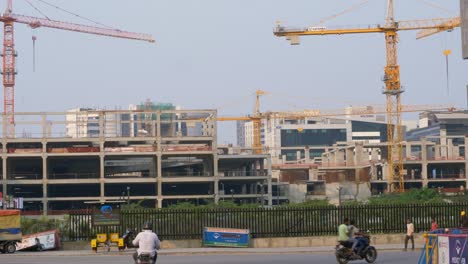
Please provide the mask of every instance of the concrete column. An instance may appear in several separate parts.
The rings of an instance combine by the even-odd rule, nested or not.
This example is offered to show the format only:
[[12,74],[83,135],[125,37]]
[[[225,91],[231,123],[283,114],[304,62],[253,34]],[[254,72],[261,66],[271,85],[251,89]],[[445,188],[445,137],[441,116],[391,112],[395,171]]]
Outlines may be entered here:
[[158,208],[162,208],[162,199],[163,201],[162,194],[162,166],[161,168],[162,160],[162,156],[161,152],[158,152],[156,156],[156,160],[157,182],[157,197],[158,202],[157,206]]
[[353,166],[355,165],[354,161],[354,157],[353,150],[350,148],[346,148],[345,153],[346,151],[346,166]]
[[105,116],[103,111],[100,111],[99,114],[99,119],[98,123],[99,127],[99,138],[103,139],[105,135],[104,131],[105,129]]
[[317,169],[313,169],[309,168],[308,172],[309,176],[309,180],[312,181],[314,181],[318,180],[318,171]]
[[410,142],[406,142],[406,146],[405,144],[406,150],[406,157],[407,159],[411,157],[412,157],[412,155],[411,146],[412,146]]
[[219,160],[218,156],[216,152],[214,152],[213,157],[213,162],[214,180],[214,200],[215,204],[218,204],[219,200],[219,177],[218,166]]
[[268,164],[267,169],[268,167],[268,176],[267,180],[268,190],[267,189],[268,197],[268,205],[271,206],[272,206],[272,170],[272,165],[271,158],[269,155],[267,159]]
[[[6,138],[7,132],[7,123],[8,125],[7,118],[7,117],[4,113],[2,116],[2,131],[3,135],[2,140],[2,180],[3,180],[2,189],[3,197],[7,196],[7,178],[8,180],[7,173],[7,155],[6,157],[7,151],[7,140],[6,142],[7,136]],[[4,197],[3,203],[3,209],[6,209],[6,206],[5,199]]]
[[330,163],[331,166],[336,166],[336,154],[334,151],[329,153]]
[[305,154],[305,161],[306,163],[310,163],[310,150],[307,146],[304,150]]
[[388,181],[389,176],[388,175],[389,170],[388,169],[388,163],[386,163],[382,165],[382,180],[387,181]]
[[[7,207],[6,202],[5,204],[5,199],[7,196],[8,195],[7,190],[7,162],[6,151],[5,142],[3,146],[2,165],[2,174],[3,184],[2,188],[3,196],[3,209],[6,209]],[[3,123],[3,126],[5,126],[5,123]]]
[[156,135],[160,138],[161,138],[161,111],[159,111],[161,110],[157,111],[156,116],[156,131],[157,131]]
[[375,162],[379,161],[379,149],[375,148],[374,147],[371,151],[371,160]]
[[329,156],[328,153],[323,153],[321,154],[322,166],[329,166],[330,162],[329,160]]
[[435,151],[433,149],[433,145],[429,144],[428,143],[426,139],[423,139],[425,143],[422,144],[426,144],[426,159],[429,160],[433,160],[435,157]]
[[460,157],[460,147],[458,146],[453,146],[452,156],[454,160],[455,159],[456,159]]
[[43,215],[47,215],[48,207],[48,168],[47,163],[48,159],[47,150],[47,144],[44,139],[43,141],[42,160],[42,171],[43,179],[42,177],[43,197],[42,201],[43,205]]
[[216,120],[217,116],[217,111],[213,116],[208,122],[212,122],[212,141],[213,159],[214,189],[214,195],[213,193],[215,205],[216,204],[218,204],[219,200],[219,165],[218,167],[219,160],[217,152],[217,124]]
[[345,163],[345,150],[341,149],[337,149],[336,154],[336,162],[338,165],[339,166],[343,166]]
[[441,156],[441,146],[436,143],[436,145],[434,147],[434,152],[435,152],[434,154],[435,160],[440,160]]
[[42,134],[42,138],[44,139],[46,138],[48,133],[47,132],[47,123],[46,116],[45,114],[41,114],[41,118]]
[[296,151],[296,159],[297,161],[301,159],[302,158],[301,151]]
[[440,132],[440,141],[441,147],[440,145],[441,151],[441,157],[443,157],[447,158],[447,133],[446,129],[441,129]]
[[465,172],[466,184],[465,188],[468,188],[468,135],[466,135],[464,140],[464,144],[465,148],[464,147],[465,153],[464,152],[465,159]]
[[105,157],[104,153],[102,153],[99,155],[100,159],[100,201],[101,203],[105,202]]
[[452,160],[453,158],[454,147],[453,144],[453,140],[454,139],[450,138],[448,139],[447,140],[447,158],[448,160]]
[[425,138],[423,138],[421,144],[421,175],[423,188],[428,186],[428,173],[427,168],[428,170],[427,157],[428,159],[427,150],[428,146],[427,141]]
[[362,165],[362,164],[364,160],[364,151],[362,143],[356,143],[355,148],[355,166]]

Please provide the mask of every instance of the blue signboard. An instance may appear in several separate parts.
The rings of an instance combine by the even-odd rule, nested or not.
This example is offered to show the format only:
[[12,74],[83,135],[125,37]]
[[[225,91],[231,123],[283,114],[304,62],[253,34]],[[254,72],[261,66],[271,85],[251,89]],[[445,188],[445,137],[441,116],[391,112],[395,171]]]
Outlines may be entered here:
[[458,264],[459,262],[460,264],[464,263],[466,264],[468,260],[468,237],[466,236],[454,236],[449,238],[450,263]]
[[438,264],[468,264],[468,235],[438,235]]
[[120,223],[120,214],[119,210],[115,209],[114,209],[109,205],[104,205],[99,208],[100,209],[95,209],[93,212],[92,219],[93,225],[97,226],[110,225],[119,225]]
[[217,228],[210,228],[206,227],[208,228],[204,228],[203,237],[203,245],[206,246],[232,247],[249,247],[250,239],[250,231],[247,229],[239,229]]

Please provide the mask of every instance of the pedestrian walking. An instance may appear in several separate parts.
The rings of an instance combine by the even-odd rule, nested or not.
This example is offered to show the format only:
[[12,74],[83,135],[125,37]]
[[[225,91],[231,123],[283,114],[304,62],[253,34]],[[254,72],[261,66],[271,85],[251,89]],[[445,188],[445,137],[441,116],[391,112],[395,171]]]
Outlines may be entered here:
[[412,250],[416,249],[415,248],[414,243],[414,226],[411,220],[411,219],[408,218],[406,221],[407,227],[407,231],[405,239],[405,246],[404,251],[407,251],[408,243],[408,242],[411,238],[412,246]]
[[438,224],[435,218],[433,217],[432,216],[431,223],[431,227],[430,231],[433,232],[438,230],[439,229]]

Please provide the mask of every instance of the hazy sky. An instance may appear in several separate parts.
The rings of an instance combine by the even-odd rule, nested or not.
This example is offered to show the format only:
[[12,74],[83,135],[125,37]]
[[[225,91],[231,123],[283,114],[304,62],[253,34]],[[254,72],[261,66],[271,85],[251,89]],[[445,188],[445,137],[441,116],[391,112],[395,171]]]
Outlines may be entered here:
[[[155,101],[171,102],[184,108],[218,108],[220,115],[243,115],[251,113],[253,106],[253,94],[256,89],[270,91],[262,103],[262,110],[295,110],[305,108],[341,108],[347,105],[384,104],[382,76],[385,63],[385,44],[383,34],[368,34],[339,36],[304,37],[300,46],[291,46],[284,39],[275,37],[272,32],[277,19],[290,26],[308,26],[358,3],[363,0],[129,0],[46,0],[81,15],[124,30],[148,33],[155,37],[157,44],[95,36],[44,28],[36,29],[36,72],[32,71],[32,30],[24,25],[16,25],[16,47],[19,53],[16,92],[16,111],[60,111],[78,106],[123,107],[150,98]],[[423,40],[415,40],[415,31],[401,32],[399,50],[402,83],[407,91],[403,95],[403,104],[428,104],[451,103],[465,108],[468,62],[461,59],[460,29],[448,33],[442,33]],[[396,20],[458,16],[459,12],[459,0],[396,0]],[[330,21],[325,25],[358,25],[384,23],[386,0],[371,0],[364,7]],[[88,23],[53,9],[37,0],[29,0],[51,19]],[[24,0],[14,0],[14,13],[42,16]],[[444,49],[453,49],[453,54],[449,57],[450,81],[450,94],[447,94]],[[423,3],[432,3],[448,10],[437,9]]]

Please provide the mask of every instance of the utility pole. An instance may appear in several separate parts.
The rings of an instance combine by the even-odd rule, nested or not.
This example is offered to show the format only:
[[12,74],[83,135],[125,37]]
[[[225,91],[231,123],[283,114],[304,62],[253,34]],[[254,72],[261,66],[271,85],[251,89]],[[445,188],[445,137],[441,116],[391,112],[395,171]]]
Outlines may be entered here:
[[342,187],[339,187],[337,188],[338,192],[338,205],[341,206],[341,195]]
[[223,196],[222,195],[222,200],[224,203],[225,189],[224,185],[221,181],[220,184],[222,188],[222,192]]

